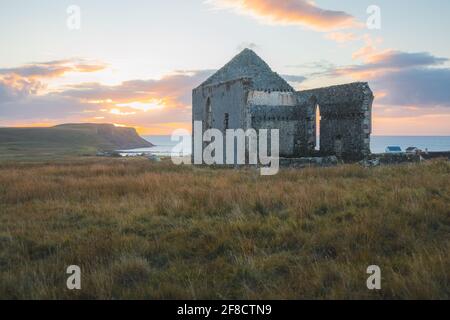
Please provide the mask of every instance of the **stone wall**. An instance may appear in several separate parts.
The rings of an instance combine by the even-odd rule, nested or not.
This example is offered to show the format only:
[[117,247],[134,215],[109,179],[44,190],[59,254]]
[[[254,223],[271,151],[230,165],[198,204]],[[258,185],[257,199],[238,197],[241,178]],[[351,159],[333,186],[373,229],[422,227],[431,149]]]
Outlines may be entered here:
[[279,129],[280,135],[280,157],[300,157],[316,155],[316,108],[320,109],[320,154],[324,156],[334,155],[345,160],[359,160],[370,154],[371,114],[374,96],[367,83],[354,83],[297,92],[264,90],[254,89],[253,79],[247,78],[240,79],[214,84],[201,86],[193,90],[193,100],[192,121],[202,121],[204,131],[209,128],[219,129],[225,135],[225,129]]
[[246,128],[246,113],[247,97],[251,81],[247,79],[237,79],[239,80],[230,81],[214,85],[199,87],[193,91],[193,100],[192,121],[203,121],[203,128],[208,127],[207,123],[208,115],[207,105],[210,104],[211,108],[210,123],[209,127],[218,129],[224,132],[225,114],[228,114],[228,129]]
[[324,155],[336,155],[341,158],[349,160],[356,160],[361,159],[370,154],[371,114],[372,104],[374,97],[367,83],[358,82],[354,83],[310,90],[298,92],[297,95],[298,104],[306,108],[307,120],[308,149],[312,153],[316,144],[315,137],[316,107],[319,108],[321,117],[320,126],[320,153]]
[[258,106],[250,106],[251,122],[252,127],[256,129],[279,129],[279,135],[280,157],[290,157],[301,156],[302,152],[306,145],[304,137],[306,137],[305,110],[296,106]]
[[[247,97],[252,83],[250,79],[243,78],[212,85],[208,85],[199,87],[193,90],[192,119],[192,128],[194,128],[194,121],[202,121],[203,134],[208,129],[219,129],[225,138],[226,129],[247,129],[249,121],[247,106]],[[226,154],[226,144],[224,140],[224,154]],[[193,149],[191,154],[194,154],[194,139],[192,145]],[[203,143],[203,148],[210,143]]]
[[279,129],[279,146],[280,156],[285,157],[289,157],[300,156],[305,141],[301,138],[306,135],[304,121],[305,118],[304,109],[298,108],[296,95],[294,92],[274,91],[250,91],[248,97],[248,106],[251,119],[251,127],[257,130],[262,129]]
[[266,91],[261,91],[253,90],[249,92],[247,102],[248,105],[254,105],[277,106],[293,106],[297,105],[297,100],[296,93],[294,92]]

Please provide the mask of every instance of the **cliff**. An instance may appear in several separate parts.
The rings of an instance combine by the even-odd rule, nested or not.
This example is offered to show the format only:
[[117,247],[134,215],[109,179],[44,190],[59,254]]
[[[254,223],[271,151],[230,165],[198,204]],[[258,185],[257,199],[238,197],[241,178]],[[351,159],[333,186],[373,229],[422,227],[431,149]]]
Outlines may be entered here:
[[152,147],[153,144],[140,137],[134,128],[122,127],[117,127],[111,124],[95,124],[88,123],[84,124],[64,124],[53,127],[37,128],[0,128],[0,158],[7,158],[14,159],[26,157],[27,158],[34,158],[43,156],[52,158],[56,156],[67,155],[94,155],[98,151],[109,151],[121,149],[128,149]]

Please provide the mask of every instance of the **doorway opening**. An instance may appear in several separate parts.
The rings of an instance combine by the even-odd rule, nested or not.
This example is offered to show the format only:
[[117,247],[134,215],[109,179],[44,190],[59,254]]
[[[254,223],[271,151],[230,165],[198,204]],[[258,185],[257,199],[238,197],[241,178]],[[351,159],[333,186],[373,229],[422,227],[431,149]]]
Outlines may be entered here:
[[334,151],[336,156],[340,158],[342,156],[343,146],[342,136],[341,135],[337,135],[334,141]]
[[224,118],[224,131],[227,131],[225,130],[229,129],[229,113],[225,113]]
[[321,118],[320,111],[320,107],[317,103],[316,105],[315,114],[315,138],[316,144],[315,149],[316,151],[320,151],[320,128]]

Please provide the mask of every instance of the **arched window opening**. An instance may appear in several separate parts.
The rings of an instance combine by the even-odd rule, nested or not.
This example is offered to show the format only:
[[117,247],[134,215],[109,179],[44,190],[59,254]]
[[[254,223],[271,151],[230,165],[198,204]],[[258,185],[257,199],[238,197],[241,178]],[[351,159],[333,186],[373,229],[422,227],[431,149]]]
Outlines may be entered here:
[[225,132],[228,128],[229,130],[229,113],[225,113],[224,116],[224,130]]
[[211,99],[208,97],[206,104],[205,115],[206,113],[205,124],[205,130],[211,129],[212,127],[212,110]]
[[320,151],[320,128],[321,118],[320,111],[320,107],[317,103],[316,105],[315,116],[315,133],[316,145],[315,149],[318,151]]
[[337,157],[341,157],[342,156],[343,146],[342,136],[341,135],[337,135],[335,138],[334,143],[334,150],[335,154]]

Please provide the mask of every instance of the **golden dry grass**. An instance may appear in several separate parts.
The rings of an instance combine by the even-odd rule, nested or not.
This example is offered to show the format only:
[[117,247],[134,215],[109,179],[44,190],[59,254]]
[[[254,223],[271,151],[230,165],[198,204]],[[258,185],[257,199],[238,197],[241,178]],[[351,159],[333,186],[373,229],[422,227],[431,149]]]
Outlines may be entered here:
[[[95,160],[40,164],[0,164],[0,298],[55,299],[85,298],[206,299],[216,298],[261,299],[334,298],[393,299],[450,299],[450,163],[445,161],[367,169],[355,165],[297,170],[282,170],[277,176],[263,177],[254,169],[222,169],[175,166],[167,162],[153,163],[139,159],[128,160],[99,159]],[[366,287],[366,267],[374,263],[382,268],[382,291],[369,291]],[[82,291],[66,290],[66,267],[73,264],[82,266]]]

